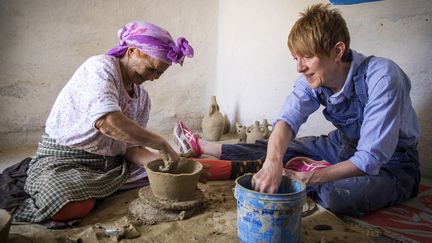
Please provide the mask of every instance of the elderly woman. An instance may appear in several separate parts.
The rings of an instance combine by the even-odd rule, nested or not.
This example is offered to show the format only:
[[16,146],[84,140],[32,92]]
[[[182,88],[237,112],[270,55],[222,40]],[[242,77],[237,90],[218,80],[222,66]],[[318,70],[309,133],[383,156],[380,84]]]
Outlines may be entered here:
[[25,188],[30,197],[13,212],[16,221],[40,222],[48,219],[64,221],[83,217],[91,211],[97,198],[105,198],[119,189],[130,177],[130,163],[141,166],[158,157],[158,153],[146,148],[164,151],[174,163],[179,159],[177,154],[164,138],[146,129],[151,106],[150,98],[146,90],[140,86],[145,81],[158,79],[172,63],[182,64],[185,56],[193,57],[193,49],[184,38],[178,38],[175,43],[167,31],[155,25],[148,23],[133,22],[125,25],[118,33],[120,41],[118,45],[103,55],[94,56],[85,61],[76,71],[62,90],[57,98],[46,123],[46,127],[35,156],[30,163]]

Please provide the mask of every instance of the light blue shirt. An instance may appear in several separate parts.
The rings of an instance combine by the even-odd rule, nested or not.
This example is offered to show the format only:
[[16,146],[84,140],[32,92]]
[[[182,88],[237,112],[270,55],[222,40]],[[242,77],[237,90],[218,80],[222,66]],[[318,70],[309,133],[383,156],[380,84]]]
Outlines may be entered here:
[[[419,136],[419,123],[409,95],[411,88],[410,80],[407,76],[392,60],[377,57],[370,60],[367,70],[366,87],[368,100],[363,112],[363,121],[360,131],[360,137],[355,153],[350,159],[360,170],[371,175],[377,175],[382,165],[388,162],[394,153],[397,146],[404,147],[417,145]],[[317,90],[311,89],[303,75],[296,80],[293,92],[288,96],[277,119],[288,123],[295,135],[310,115],[320,107]],[[356,74],[358,66],[364,61],[365,56],[352,50],[353,60],[345,83],[340,92],[332,93],[327,89],[322,89],[329,103],[336,104],[352,97],[354,93],[352,76]]]

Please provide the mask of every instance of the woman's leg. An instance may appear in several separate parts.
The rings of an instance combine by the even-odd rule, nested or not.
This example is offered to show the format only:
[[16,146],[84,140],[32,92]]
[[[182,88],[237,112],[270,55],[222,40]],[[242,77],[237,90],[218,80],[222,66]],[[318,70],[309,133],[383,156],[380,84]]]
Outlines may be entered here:
[[204,154],[209,155],[214,157],[219,158],[221,157],[222,145],[222,144],[213,143],[199,138],[198,143],[201,149],[202,154]]

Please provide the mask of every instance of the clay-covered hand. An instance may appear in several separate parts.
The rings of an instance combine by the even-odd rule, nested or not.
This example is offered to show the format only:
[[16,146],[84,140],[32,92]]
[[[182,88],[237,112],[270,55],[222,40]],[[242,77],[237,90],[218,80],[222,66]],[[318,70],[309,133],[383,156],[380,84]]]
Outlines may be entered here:
[[282,173],[284,177],[285,176],[286,176],[290,178],[296,179],[302,182],[307,186],[310,184],[310,179],[314,172],[299,172],[287,169],[284,168]]
[[282,180],[282,173],[283,167],[282,162],[278,161],[273,161],[266,159],[264,163],[262,168],[252,177],[252,188],[257,191],[264,193],[275,193],[278,191],[280,184]]
[[176,153],[168,143],[165,147],[159,150],[159,154],[160,158],[164,161],[164,165],[159,167],[159,170],[163,172],[170,172],[174,171],[177,167],[179,159],[177,152]]

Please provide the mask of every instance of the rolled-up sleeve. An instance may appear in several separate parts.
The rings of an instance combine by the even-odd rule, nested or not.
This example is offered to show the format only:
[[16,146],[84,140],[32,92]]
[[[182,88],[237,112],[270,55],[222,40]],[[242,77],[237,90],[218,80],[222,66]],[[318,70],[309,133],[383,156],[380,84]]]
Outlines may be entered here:
[[293,91],[286,99],[278,116],[274,123],[280,121],[284,121],[289,124],[295,136],[297,134],[300,127],[303,123],[305,123],[309,116],[311,114],[319,108],[320,104],[318,100],[311,89],[303,78],[299,77],[296,81]]
[[401,107],[403,87],[401,78],[396,75],[382,75],[376,74],[371,77],[369,82],[368,91],[369,98],[364,110],[364,119],[361,127],[360,136],[356,153],[349,159],[361,170],[370,175],[377,175],[382,165],[388,162],[393,154],[397,145],[401,121]]

